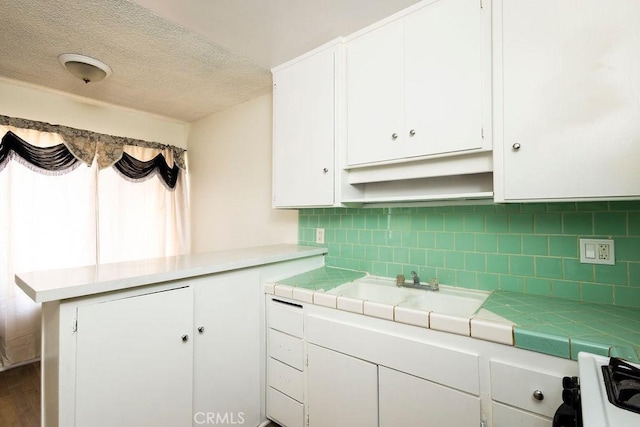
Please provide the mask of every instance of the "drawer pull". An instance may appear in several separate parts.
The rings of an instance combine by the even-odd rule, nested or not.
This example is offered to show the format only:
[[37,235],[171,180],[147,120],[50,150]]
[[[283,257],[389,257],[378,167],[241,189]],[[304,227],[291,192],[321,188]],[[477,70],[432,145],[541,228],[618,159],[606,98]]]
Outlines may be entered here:
[[533,393],[534,400],[535,399],[539,401],[541,401],[544,399],[544,395],[542,391],[540,390],[535,390]]

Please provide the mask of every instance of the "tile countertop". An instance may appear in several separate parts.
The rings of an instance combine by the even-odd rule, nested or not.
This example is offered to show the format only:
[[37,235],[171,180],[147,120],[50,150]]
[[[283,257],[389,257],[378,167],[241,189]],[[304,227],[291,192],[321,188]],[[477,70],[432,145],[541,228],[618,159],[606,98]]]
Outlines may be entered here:
[[[396,306],[389,320],[412,324],[448,332],[470,336],[569,359],[577,360],[578,352],[584,351],[605,356],[618,356],[634,362],[640,362],[640,309],[581,302],[571,300],[503,291],[493,291],[478,311],[470,319],[461,319],[433,312],[420,314],[418,310],[409,310]],[[340,304],[326,302],[325,292],[347,282],[364,277],[367,273],[328,267],[324,267],[265,286],[265,292],[306,302],[341,309]],[[425,320],[408,321],[403,319],[420,318],[419,313]],[[469,326],[460,330],[460,323],[465,323]]]
[[95,265],[73,268],[15,274],[16,284],[34,301],[39,303],[59,300],[125,289],[156,283],[204,275],[307,257],[322,255],[327,252],[326,248],[300,246],[293,244],[281,244],[186,255]]

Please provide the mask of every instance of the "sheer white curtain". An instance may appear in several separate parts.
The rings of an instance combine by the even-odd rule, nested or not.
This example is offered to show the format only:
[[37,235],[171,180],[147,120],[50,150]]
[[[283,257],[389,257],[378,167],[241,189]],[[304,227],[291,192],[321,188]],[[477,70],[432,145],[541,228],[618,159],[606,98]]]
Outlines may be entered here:
[[[169,190],[155,173],[143,181],[132,182],[124,178],[112,167],[99,171],[95,161],[90,168],[83,163],[74,170],[62,175],[53,175],[32,170],[14,159],[0,173],[0,368],[38,358],[40,353],[40,305],[33,303],[14,283],[14,273],[63,268],[136,259],[183,254],[189,251],[188,194],[186,172],[182,170],[175,189]],[[47,147],[63,143],[58,134],[0,126],[0,137],[10,130],[33,146]],[[125,146],[125,152],[140,160],[147,161],[162,152],[170,165],[174,164],[171,150]]]

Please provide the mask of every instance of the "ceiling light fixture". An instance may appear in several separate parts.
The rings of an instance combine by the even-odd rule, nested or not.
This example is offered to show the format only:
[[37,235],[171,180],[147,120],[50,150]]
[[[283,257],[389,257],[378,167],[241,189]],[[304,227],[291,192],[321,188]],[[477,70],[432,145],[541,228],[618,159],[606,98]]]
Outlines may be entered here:
[[111,75],[112,71],[110,67],[104,63],[96,59],[86,56],[78,54],[72,54],[66,53],[58,56],[59,62],[72,74],[87,83],[100,81]]

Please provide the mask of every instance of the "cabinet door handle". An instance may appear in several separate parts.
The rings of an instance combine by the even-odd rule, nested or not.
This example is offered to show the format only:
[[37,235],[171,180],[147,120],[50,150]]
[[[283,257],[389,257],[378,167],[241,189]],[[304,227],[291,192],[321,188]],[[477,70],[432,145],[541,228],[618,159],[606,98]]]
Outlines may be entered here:
[[325,174],[328,173],[329,169],[327,168],[323,168],[322,172],[323,171],[324,174],[325,172]]
[[409,132],[409,134],[412,138],[416,133],[417,132],[413,129],[412,128]]
[[393,133],[391,136],[392,140],[396,140],[398,138],[398,134],[397,133]]
[[203,333],[205,329],[204,326],[201,326],[197,328],[198,332],[202,334]]
[[540,390],[535,390],[533,393],[534,400],[535,399],[539,401],[541,401],[544,399],[544,395],[542,391]]
[[183,334],[181,338],[183,342],[187,342],[189,337],[187,337],[189,336],[185,334],[184,336]]
[[519,143],[514,143],[512,146],[513,150],[517,151],[518,150],[522,147],[521,146]]

